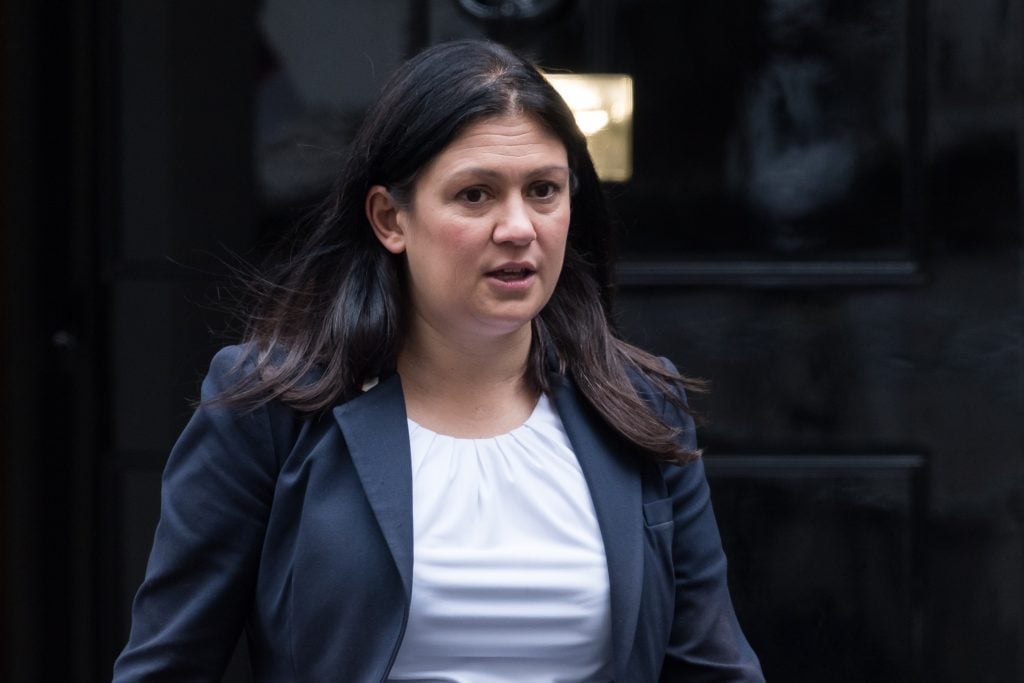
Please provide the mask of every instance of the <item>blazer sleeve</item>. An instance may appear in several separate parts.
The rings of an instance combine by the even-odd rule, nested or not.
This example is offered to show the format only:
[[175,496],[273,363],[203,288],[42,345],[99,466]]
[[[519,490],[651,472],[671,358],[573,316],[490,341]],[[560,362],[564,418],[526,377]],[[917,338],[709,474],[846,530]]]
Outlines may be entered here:
[[[134,681],[219,681],[248,614],[278,468],[267,408],[245,413],[204,403],[197,409],[173,449],[164,470],[161,493],[161,512],[144,580],[133,602],[130,639],[114,665],[114,683]],[[217,353],[202,387],[203,402],[218,396],[228,385],[239,351],[235,346]]]
[[[664,477],[673,502],[674,527],[673,560],[675,575],[675,609],[670,638],[660,679],[664,683],[687,683],[764,682],[758,659],[746,640],[735,615],[727,584],[727,565],[712,507],[702,459],[698,459],[681,466],[667,465],[664,469]],[[665,399],[662,418],[681,429],[680,438],[691,449],[696,447],[693,418]],[[674,372],[676,368],[666,359],[666,366]],[[680,388],[680,397],[685,404],[685,395]]]

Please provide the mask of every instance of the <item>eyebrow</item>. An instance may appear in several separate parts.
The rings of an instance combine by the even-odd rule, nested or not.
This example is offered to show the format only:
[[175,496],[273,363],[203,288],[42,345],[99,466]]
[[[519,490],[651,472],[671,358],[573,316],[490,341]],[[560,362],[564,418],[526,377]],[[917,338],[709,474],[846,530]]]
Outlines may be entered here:
[[[499,179],[504,178],[505,174],[500,171],[490,168],[473,166],[457,170],[452,175],[452,177],[473,176],[482,176],[490,178]],[[526,173],[528,177],[544,175],[553,172],[563,172],[568,174],[569,170],[568,166],[559,164],[552,164],[533,169]]]

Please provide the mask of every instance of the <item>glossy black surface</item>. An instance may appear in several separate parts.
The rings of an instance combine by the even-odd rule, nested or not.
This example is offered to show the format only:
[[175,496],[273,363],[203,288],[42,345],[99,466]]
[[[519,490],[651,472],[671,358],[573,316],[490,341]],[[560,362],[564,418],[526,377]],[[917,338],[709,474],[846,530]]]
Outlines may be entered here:
[[715,495],[715,508],[730,561],[734,600],[751,643],[760,653],[766,676],[779,681],[918,681],[921,668],[922,579],[924,569],[919,552],[923,529],[925,458],[917,455],[761,455],[708,456],[707,466]]
[[636,74],[636,178],[616,192],[616,206],[625,224],[623,249],[630,257],[660,260],[736,252],[766,256],[810,257],[909,247],[904,179],[912,162],[907,137],[922,132],[908,128],[907,86],[918,87],[923,74],[913,72],[905,54],[923,47],[906,19],[907,2],[840,3],[763,0],[757,2],[691,3],[648,3],[617,8],[610,69]]

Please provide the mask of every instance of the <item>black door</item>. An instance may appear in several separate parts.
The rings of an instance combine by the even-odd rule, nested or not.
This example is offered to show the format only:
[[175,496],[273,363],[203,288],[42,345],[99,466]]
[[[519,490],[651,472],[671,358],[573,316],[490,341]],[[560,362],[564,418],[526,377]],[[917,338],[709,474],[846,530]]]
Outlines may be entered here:
[[[288,3],[115,2],[74,3],[64,18],[67,63],[87,45],[90,68],[31,57],[62,77],[71,102],[88,102],[89,119],[67,134],[82,165],[65,170],[63,191],[80,198],[66,243],[91,244],[89,260],[68,248],[52,256],[78,269],[46,266],[47,247],[32,241],[27,263],[5,254],[37,287],[33,312],[6,307],[4,327],[31,322],[47,340],[76,326],[68,294],[85,291],[86,332],[56,338],[64,375],[39,351],[28,366],[4,371],[7,387],[20,377],[64,387],[75,416],[45,438],[52,415],[22,406],[4,473],[8,500],[47,514],[28,519],[6,507],[3,543],[47,537],[4,561],[4,595],[47,590],[39,568],[68,581],[68,601],[9,599],[8,633],[19,620],[34,630],[16,640],[39,666],[8,667],[13,681],[40,679],[30,672],[58,672],[67,680],[103,680],[127,635],[129,602],[143,571],[157,510],[160,471],[213,349],[231,336],[217,296],[233,252],[255,259],[260,246],[322,192],[369,96],[394,64],[426,44],[463,36],[493,36],[527,52],[551,71],[629,74],[633,85],[630,173],[607,184],[620,232],[620,326],[625,335],[712,383],[709,394],[693,399],[705,417],[702,441],[738,613],[771,681],[1012,681],[1024,678],[1024,454],[1022,450],[1022,192],[1024,9],[1016,2],[770,0],[693,3],[659,0],[496,2],[477,0]],[[3,212],[9,245],[55,219],[44,175],[16,177],[8,154]],[[40,95],[10,100],[16,81],[0,81],[9,118],[52,109]],[[43,654],[53,637],[67,641],[88,669],[49,661]],[[85,475],[58,479],[38,462],[62,443],[62,463]],[[41,46],[46,27],[39,10],[11,9]],[[33,610],[38,603],[71,625],[52,633]],[[26,340],[7,334],[3,355],[30,348]],[[5,278],[3,301],[21,300],[12,278]],[[72,494],[54,503],[47,481]],[[245,667],[237,662],[227,678],[245,681]]]

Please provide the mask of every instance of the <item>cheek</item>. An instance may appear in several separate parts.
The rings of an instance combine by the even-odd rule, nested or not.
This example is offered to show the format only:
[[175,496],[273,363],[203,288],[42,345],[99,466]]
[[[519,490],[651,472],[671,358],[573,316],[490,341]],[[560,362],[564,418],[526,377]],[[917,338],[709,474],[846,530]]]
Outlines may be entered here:
[[542,245],[551,257],[557,256],[559,266],[565,251],[568,237],[569,223],[569,215],[567,210],[563,216],[553,217],[544,230],[538,235],[539,239],[543,240]]
[[448,222],[443,225],[422,229],[410,235],[407,246],[407,256],[410,270],[415,278],[436,284],[457,281],[463,273],[476,267],[474,256],[479,253],[478,240],[473,230],[459,225],[455,222]]

